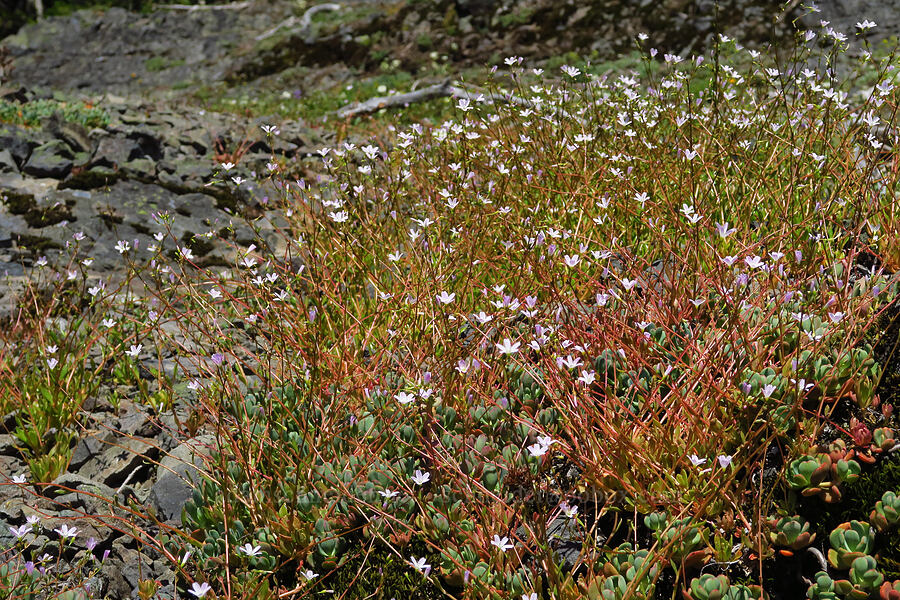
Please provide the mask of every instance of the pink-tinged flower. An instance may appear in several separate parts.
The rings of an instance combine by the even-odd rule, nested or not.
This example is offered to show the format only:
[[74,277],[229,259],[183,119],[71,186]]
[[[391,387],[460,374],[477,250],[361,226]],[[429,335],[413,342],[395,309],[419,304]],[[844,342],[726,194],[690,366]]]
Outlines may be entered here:
[[764,262],[762,261],[761,257],[757,256],[753,256],[749,257],[745,257],[744,261],[750,269],[757,269],[763,266]]
[[437,295],[437,300],[441,303],[446,305],[452,303],[456,297],[455,293],[447,293],[446,291],[442,291],[441,293]]
[[724,239],[728,237],[736,231],[736,228],[729,228],[729,224],[727,221],[723,223],[716,223],[715,227],[719,236]]
[[595,371],[589,370],[582,370],[579,378],[578,379],[579,382],[585,385],[591,385],[595,381],[596,377]]
[[221,365],[224,361],[225,356],[221,353],[214,353],[211,357],[212,361],[217,365]]
[[189,592],[197,598],[202,598],[212,589],[210,585],[206,582],[200,583],[194,582]]
[[417,469],[411,478],[416,485],[419,486],[423,485],[430,480],[430,473],[421,471],[422,470]]
[[59,361],[54,357],[47,359],[48,368],[52,369],[56,367]]
[[564,262],[567,267],[573,268],[579,264],[580,258],[578,254],[572,255],[564,255]]
[[732,464],[732,456],[728,455],[721,455],[717,457],[717,459],[719,464],[722,469],[726,468]]
[[13,534],[16,539],[20,539],[24,536],[31,531],[31,527],[27,523],[17,528],[15,527],[9,527],[10,532]]

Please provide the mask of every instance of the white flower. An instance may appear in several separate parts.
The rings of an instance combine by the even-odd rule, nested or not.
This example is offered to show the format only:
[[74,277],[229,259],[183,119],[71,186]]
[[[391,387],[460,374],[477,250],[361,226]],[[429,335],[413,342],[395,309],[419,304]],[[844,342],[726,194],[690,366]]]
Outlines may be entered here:
[[12,482],[16,484],[22,484],[26,483],[26,475],[24,474],[20,474],[12,477]]
[[423,574],[427,576],[431,569],[431,565],[426,562],[426,558],[424,557],[417,559],[411,556],[410,564],[418,571]]
[[329,212],[329,217],[336,223],[341,223],[346,222],[349,218],[349,213],[346,211],[339,211],[337,212]]
[[197,598],[202,598],[212,589],[210,585],[206,582],[200,583],[194,582],[189,592]]
[[595,371],[589,370],[582,370],[581,375],[578,379],[579,382],[587,386],[591,385],[595,381],[596,377]]
[[437,300],[441,303],[446,305],[452,303],[455,299],[456,296],[455,293],[447,293],[446,291],[442,291],[441,293],[437,295]]
[[261,545],[253,546],[249,542],[244,545],[237,548],[237,552],[238,551],[249,557],[258,556],[261,552]]
[[544,455],[549,451],[549,447],[537,443],[532,445],[527,448],[532,457],[538,458]]
[[400,404],[405,405],[413,402],[417,397],[413,394],[405,392],[401,392],[397,394],[396,393],[395,398]]
[[508,537],[501,537],[495,534],[491,541],[491,545],[495,546],[504,552],[514,547],[514,544],[510,543]]
[[304,578],[308,581],[315,579],[318,575],[310,569],[306,569],[306,570],[301,572]]
[[768,385],[765,385],[762,391],[765,398],[769,398],[776,390],[777,389],[775,385],[771,384],[766,384]]
[[701,458],[695,454],[693,454],[688,457],[693,466],[697,467],[702,465],[707,462],[707,458]]
[[722,469],[726,468],[732,464],[732,456],[728,455],[721,455],[717,457],[717,459],[719,464]]
[[876,27],[876,23],[873,22],[866,19],[861,22],[856,22],[856,27],[862,30],[870,29],[871,28]]
[[129,243],[123,240],[119,240],[114,248],[121,254],[127,252],[130,248]]
[[422,470],[417,469],[411,478],[416,485],[420,486],[426,484],[430,479],[430,473],[421,471]]
[[562,506],[563,512],[567,518],[575,518],[578,512],[578,505],[571,505],[567,503],[569,502],[564,502]]
[[142,344],[138,344],[136,345],[131,345],[129,350],[125,351],[126,354],[132,357],[137,357],[140,352],[141,352],[142,348]]
[[843,312],[829,312],[828,315],[830,320],[834,323],[839,323],[844,317],[845,316]]
[[581,71],[577,68],[566,65],[562,65],[561,70],[572,78],[576,77],[581,74]]
[[52,357],[46,360],[49,368],[52,369],[58,364],[58,360],[56,358]]
[[745,257],[744,261],[750,269],[757,269],[763,266],[764,262],[762,261],[761,257],[757,256],[753,256],[749,257]]
[[187,260],[191,260],[193,257],[192,251],[190,248],[186,247],[181,247],[180,246],[179,251],[183,259]]
[[57,533],[63,538],[74,538],[77,532],[77,528],[74,527],[70,528],[64,524],[62,526],[53,530]]
[[233,163],[227,162],[221,164],[222,168],[226,170],[226,171],[230,170],[235,166]]
[[400,494],[398,493],[400,492],[389,490],[381,490],[383,491],[378,491],[378,494],[382,496],[383,498],[387,499],[392,498]]
[[496,344],[497,349],[503,354],[507,354],[509,355],[517,353],[519,349],[521,344],[518,342],[513,343],[510,339],[507,338],[501,343]]

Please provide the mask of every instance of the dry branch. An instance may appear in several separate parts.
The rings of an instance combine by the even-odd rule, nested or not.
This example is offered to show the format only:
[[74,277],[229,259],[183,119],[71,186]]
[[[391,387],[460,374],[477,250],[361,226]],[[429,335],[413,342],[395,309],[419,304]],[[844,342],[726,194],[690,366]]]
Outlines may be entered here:
[[[501,102],[532,108],[537,108],[537,104],[528,99],[510,94],[504,94],[460,87],[451,85],[448,79],[443,82],[414,91],[386,96],[374,97],[362,102],[346,106],[337,111],[337,117],[342,118],[348,118],[363,114],[373,113],[379,110],[407,106],[414,103],[426,101],[440,97],[453,97],[478,102],[494,103]],[[567,113],[560,112],[564,117],[575,118]]]
[[341,9],[340,4],[330,3],[324,3],[309,8],[298,21],[297,16],[291,16],[269,30],[255,37],[255,41],[261,41],[275,34],[280,30],[286,28],[292,28],[299,23],[297,29],[301,31],[308,30],[311,25],[312,17],[319,12],[328,10],[333,11],[337,11]]
[[252,1],[247,0],[240,2],[236,2],[228,4],[192,5],[182,4],[177,4],[157,5],[155,8],[171,10],[182,10],[188,12],[192,12],[202,10],[237,10],[246,8],[252,5]]

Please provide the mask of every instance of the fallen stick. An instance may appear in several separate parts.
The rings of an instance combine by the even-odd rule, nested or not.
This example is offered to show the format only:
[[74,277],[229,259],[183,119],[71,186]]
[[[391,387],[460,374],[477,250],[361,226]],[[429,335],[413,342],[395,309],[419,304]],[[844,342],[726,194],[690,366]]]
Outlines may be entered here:
[[236,2],[228,4],[194,5],[178,4],[156,5],[156,8],[171,10],[183,10],[187,12],[192,12],[200,10],[236,10],[248,7],[253,3],[249,0],[240,2]]
[[[299,26],[296,28],[301,31],[308,30],[311,25],[312,17],[319,12],[327,10],[337,11],[341,9],[340,4],[330,3],[324,3],[309,8],[302,16],[299,20]],[[291,16],[269,30],[255,37],[255,41],[261,41],[276,34],[280,30],[286,28],[293,28],[298,22],[297,16]]]
[[[504,94],[467,89],[449,84],[449,79],[444,82],[413,91],[386,96],[374,97],[362,102],[346,106],[337,111],[337,117],[342,118],[348,118],[363,114],[368,114],[387,108],[403,107],[413,103],[426,101],[440,97],[453,97],[472,101],[493,103],[502,102],[537,109],[538,105],[531,100],[510,94]],[[559,111],[563,116],[584,122],[563,111]]]

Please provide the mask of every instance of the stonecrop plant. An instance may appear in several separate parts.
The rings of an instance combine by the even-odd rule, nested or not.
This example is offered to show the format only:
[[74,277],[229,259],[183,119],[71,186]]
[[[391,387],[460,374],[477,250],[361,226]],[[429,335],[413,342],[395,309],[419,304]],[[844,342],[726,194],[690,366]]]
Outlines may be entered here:
[[[191,250],[169,230],[166,214],[155,215],[160,242],[137,275],[156,302],[152,318],[121,343],[175,344],[181,361],[202,373],[187,384],[218,440],[213,469],[183,511],[184,529],[160,540],[170,556],[191,556],[182,581],[185,594],[224,598],[364,597],[547,598],[764,598],[780,575],[775,562],[815,548],[823,570],[809,575],[800,592],[823,598],[895,598],[900,572],[893,530],[897,521],[896,487],[852,521],[829,527],[810,518],[838,502],[863,479],[896,460],[893,407],[881,401],[880,330],[895,308],[898,285],[895,245],[898,161],[881,131],[891,131],[897,108],[896,57],[864,54],[847,77],[834,68],[845,36],[824,27],[804,35],[788,65],[722,37],[710,55],[684,58],[641,45],[646,70],[597,76],[586,64],[548,73],[511,56],[489,89],[457,98],[454,119],[391,129],[379,138],[322,148],[319,177],[287,177],[289,166],[272,159],[267,178],[281,196],[266,199],[271,210],[254,222],[258,239],[234,247],[234,265],[199,269]],[[855,73],[876,72],[874,87],[855,90]],[[223,181],[244,185],[222,167]]]

